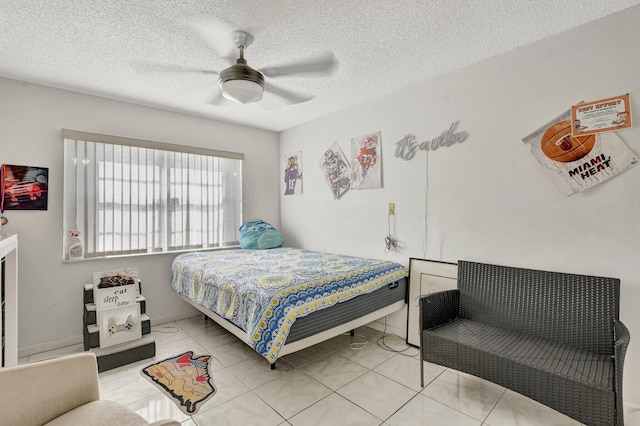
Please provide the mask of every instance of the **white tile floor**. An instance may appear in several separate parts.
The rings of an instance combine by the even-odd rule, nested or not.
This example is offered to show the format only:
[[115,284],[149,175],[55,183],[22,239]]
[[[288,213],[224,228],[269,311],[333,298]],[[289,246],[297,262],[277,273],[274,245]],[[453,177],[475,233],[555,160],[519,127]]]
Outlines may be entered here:
[[[276,370],[270,370],[267,361],[215,323],[200,315],[187,319],[151,328],[157,347],[156,357],[105,372],[100,374],[101,398],[113,400],[127,405],[149,421],[173,417],[185,426],[228,425],[331,425],[439,425],[473,426],[580,425],[576,421],[549,408],[502,387],[478,378],[425,362],[425,388],[421,389],[418,349],[410,348],[402,354],[385,350],[376,343],[383,333],[368,327],[356,329],[356,336],[342,335],[315,346],[279,359]],[[188,351],[212,355],[211,372],[218,392],[193,416],[186,416],[153,385],[142,377],[139,370],[154,362]],[[82,350],[81,345],[52,352],[29,356],[30,361]],[[404,339],[391,335],[384,338],[385,345],[399,350],[406,348]],[[366,345],[351,345],[366,339]]]

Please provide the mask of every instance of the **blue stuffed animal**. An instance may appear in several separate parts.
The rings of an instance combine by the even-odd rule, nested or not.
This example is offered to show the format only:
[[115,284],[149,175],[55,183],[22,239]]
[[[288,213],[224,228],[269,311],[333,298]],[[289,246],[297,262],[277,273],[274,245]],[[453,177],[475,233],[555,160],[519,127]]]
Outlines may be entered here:
[[280,247],[283,245],[284,240],[281,234],[270,224],[261,220],[247,222],[240,227],[240,244],[242,249],[266,249]]

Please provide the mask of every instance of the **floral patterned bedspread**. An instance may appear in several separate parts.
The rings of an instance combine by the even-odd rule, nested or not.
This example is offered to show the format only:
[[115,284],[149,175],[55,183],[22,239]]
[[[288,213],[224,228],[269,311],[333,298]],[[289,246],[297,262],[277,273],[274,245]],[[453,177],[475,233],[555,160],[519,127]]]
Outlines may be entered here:
[[295,319],[377,289],[407,276],[407,269],[402,265],[394,262],[330,254],[290,248],[276,248],[267,250],[235,250],[185,253],[176,257],[171,269],[171,285],[173,290],[227,319],[247,332],[247,340],[255,350],[272,363],[274,363]]

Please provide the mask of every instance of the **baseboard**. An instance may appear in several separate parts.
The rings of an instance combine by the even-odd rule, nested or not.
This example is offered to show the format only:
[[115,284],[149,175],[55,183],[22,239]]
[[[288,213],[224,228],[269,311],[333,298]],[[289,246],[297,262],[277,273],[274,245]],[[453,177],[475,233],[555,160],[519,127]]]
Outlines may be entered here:
[[[18,357],[22,358],[39,353],[51,351],[74,345],[78,345],[83,343],[83,335],[79,335],[71,337],[44,342],[37,344],[18,348]],[[151,326],[159,325],[176,321],[192,317],[201,313],[197,309],[190,310],[174,314],[151,318]],[[406,330],[387,324],[386,325],[386,333],[396,335],[403,338],[406,338]],[[384,331],[385,327],[384,318],[368,324],[371,327],[380,331]]]
[[192,317],[201,313],[195,309],[191,309],[184,312],[152,318],[151,323],[152,326],[157,325],[168,323]]
[[392,334],[400,337],[404,339],[406,338],[406,330],[396,327],[389,325],[388,322],[385,326],[384,317],[383,319],[377,320],[373,322],[368,324],[368,326],[377,330],[382,331],[386,331],[386,334]]
[[402,339],[406,339],[407,335],[406,323],[407,313],[406,307],[401,310],[379,319],[369,324],[370,327],[380,331],[386,331],[387,334],[392,334],[402,338]]
[[81,335],[74,336],[40,343],[33,345],[21,347],[18,348],[18,357],[21,358],[40,353],[47,352],[59,349],[70,346],[83,344],[83,336]]
[[[36,354],[56,350],[70,346],[83,344],[83,335],[78,335],[65,338],[39,343],[34,345],[19,347],[18,350],[18,358],[24,358]],[[151,318],[151,325],[159,325],[192,317],[200,313],[195,309],[191,309],[186,311],[174,314]]]

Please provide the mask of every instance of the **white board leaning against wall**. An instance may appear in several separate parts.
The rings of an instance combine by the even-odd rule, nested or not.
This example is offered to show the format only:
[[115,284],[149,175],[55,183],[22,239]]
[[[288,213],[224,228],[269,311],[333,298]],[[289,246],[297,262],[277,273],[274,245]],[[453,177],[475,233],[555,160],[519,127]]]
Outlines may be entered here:
[[420,321],[419,300],[421,295],[457,288],[457,264],[431,260],[411,258],[409,268],[409,297],[408,310],[407,333],[407,343],[416,346],[420,346]]

